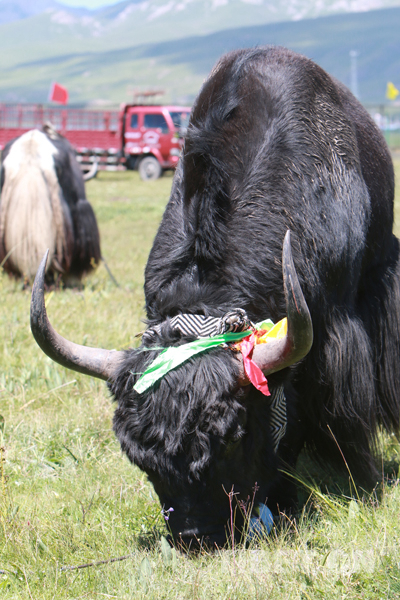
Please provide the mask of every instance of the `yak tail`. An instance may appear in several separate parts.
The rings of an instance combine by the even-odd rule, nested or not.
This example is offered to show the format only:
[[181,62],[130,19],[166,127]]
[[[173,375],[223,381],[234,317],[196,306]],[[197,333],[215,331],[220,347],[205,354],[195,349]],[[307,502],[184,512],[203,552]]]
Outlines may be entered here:
[[9,156],[5,159],[5,180],[1,195],[0,218],[0,243],[6,270],[30,279],[34,277],[43,255],[48,247],[50,251],[48,270],[61,271],[69,269],[72,253],[72,225],[67,206],[63,199],[54,168],[40,168],[34,160],[28,160],[19,168],[6,169]]
[[95,215],[90,203],[85,199],[79,199],[77,203],[71,206],[71,215],[74,233],[74,248],[73,257],[70,270],[71,277],[81,278],[83,274],[87,273],[94,269],[98,264],[101,258],[100,241],[100,236]]

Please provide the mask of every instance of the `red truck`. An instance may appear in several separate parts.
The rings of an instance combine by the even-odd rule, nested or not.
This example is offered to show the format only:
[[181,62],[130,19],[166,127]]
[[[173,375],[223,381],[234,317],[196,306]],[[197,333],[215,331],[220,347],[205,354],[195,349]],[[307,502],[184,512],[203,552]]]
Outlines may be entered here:
[[144,180],[157,179],[165,170],[174,169],[177,164],[189,118],[190,107],[141,104],[123,104],[119,111],[108,111],[46,107],[39,105],[16,105],[0,104],[0,150],[10,140],[33,128],[41,128],[44,123],[50,122],[57,131],[66,137],[75,148],[83,169],[88,168],[97,160],[99,169],[112,170],[137,169]]

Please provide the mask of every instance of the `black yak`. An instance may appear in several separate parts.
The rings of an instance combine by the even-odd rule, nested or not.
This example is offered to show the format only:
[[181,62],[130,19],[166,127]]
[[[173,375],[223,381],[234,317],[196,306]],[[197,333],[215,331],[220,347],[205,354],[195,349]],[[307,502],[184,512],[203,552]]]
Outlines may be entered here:
[[45,249],[50,248],[50,257],[47,267],[46,279],[50,282],[61,275],[65,283],[75,283],[96,266],[101,257],[99,231],[93,210],[86,198],[83,175],[73,149],[69,142],[49,125],[44,125],[43,131],[31,130],[6,145],[2,154],[0,218],[0,262],[9,273],[33,279]]
[[[202,87],[192,111],[182,158],[174,177],[171,195],[148,260],[145,275],[145,295],[148,326],[139,348],[121,352],[82,348],[65,340],[53,330],[45,314],[40,271],[32,294],[31,325],[38,343],[49,356],[67,367],[108,380],[116,404],[114,430],[127,457],[147,473],[169,518],[169,527],[175,539],[223,544],[229,529],[232,494],[243,510],[235,511],[236,536],[240,536],[246,504],[266,503],[273,510],[291,510],[296,503],[295,488],[281,472],[293,468],[303,446],[315,451],[321,462],[344,468],[343,456],[354,477],[364,483],[375,483],[377,476],[373,457],[378,426],[398,432],[400,393],[400,335],[399,240],[392,234],[394,186],[393,168],[387,145],[368,113],[342,84],[334,79],[309,59],[277,46],[232,52],[222,57]],[[275,322],[288,315],[288,332],[282,339],[254,347],[252,358],[267,376],[271,397],[250,384],[242,353],[229,343],[221,344],[190,357],[144,389],[139,378],[165,347],[174,357],[204,334],[244,329],[268,316]]]

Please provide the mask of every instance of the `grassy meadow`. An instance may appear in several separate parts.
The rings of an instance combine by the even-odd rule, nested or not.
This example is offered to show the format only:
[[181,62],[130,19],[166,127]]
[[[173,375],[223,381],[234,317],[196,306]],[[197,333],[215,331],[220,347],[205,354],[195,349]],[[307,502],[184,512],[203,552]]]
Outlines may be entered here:
[[[332,494],[331,478],[304,461],[298,475],[304,500],[303,512],[279,532],[273,532],[268,539],[249,548],[233,547],[212,556],[205,554],[189,560],[175,553],[165,542],[164,522],[158,500],[144,474],[128,463],[111,431],[113,409],[105,383],[67,370],[51,362],[38,348],[31,335],[29,325],[30,292],[0,272],[2,368],[0,372],[0,598],[5,600],[124,599],[310,599],[389,599],[400,598],[400,488],[399,481],[400,445],[395,439],[382,436],[382,464],[393,473],[391,483],[383,482],[373,494],[340,493],[340,485]],[[156,182],[141,183],[136,173],[102,173],[86,187],[100,223],[103,254],[120,287],[114,286],[103,265],[86,280],[84,290],[48,292],[47,303],[50,319],[60,333],[78,343],[119,349],[138,344],[134,335],[143,329],[143,274],[145,261],[169,195],[172,178],[168,175]],[[128,556],[128,559],[76,569],[71,568]],[[398,193],[396,206],[397,232],[400,236],[400,197]],[[400,189],[400,159],[396,159],[398,185]]]

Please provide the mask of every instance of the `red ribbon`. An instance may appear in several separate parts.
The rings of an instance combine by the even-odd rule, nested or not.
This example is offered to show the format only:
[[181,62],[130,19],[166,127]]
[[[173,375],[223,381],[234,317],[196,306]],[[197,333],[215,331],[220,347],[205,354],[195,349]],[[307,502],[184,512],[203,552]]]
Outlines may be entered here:
[[255,335],[253,333],[242,341],[240,347],[243,358],[244,366],[246,374],[251,383],[266,396],[271,396],[268,386],[268,382],[260,368],[254,363],[251,357],[255,343]]

